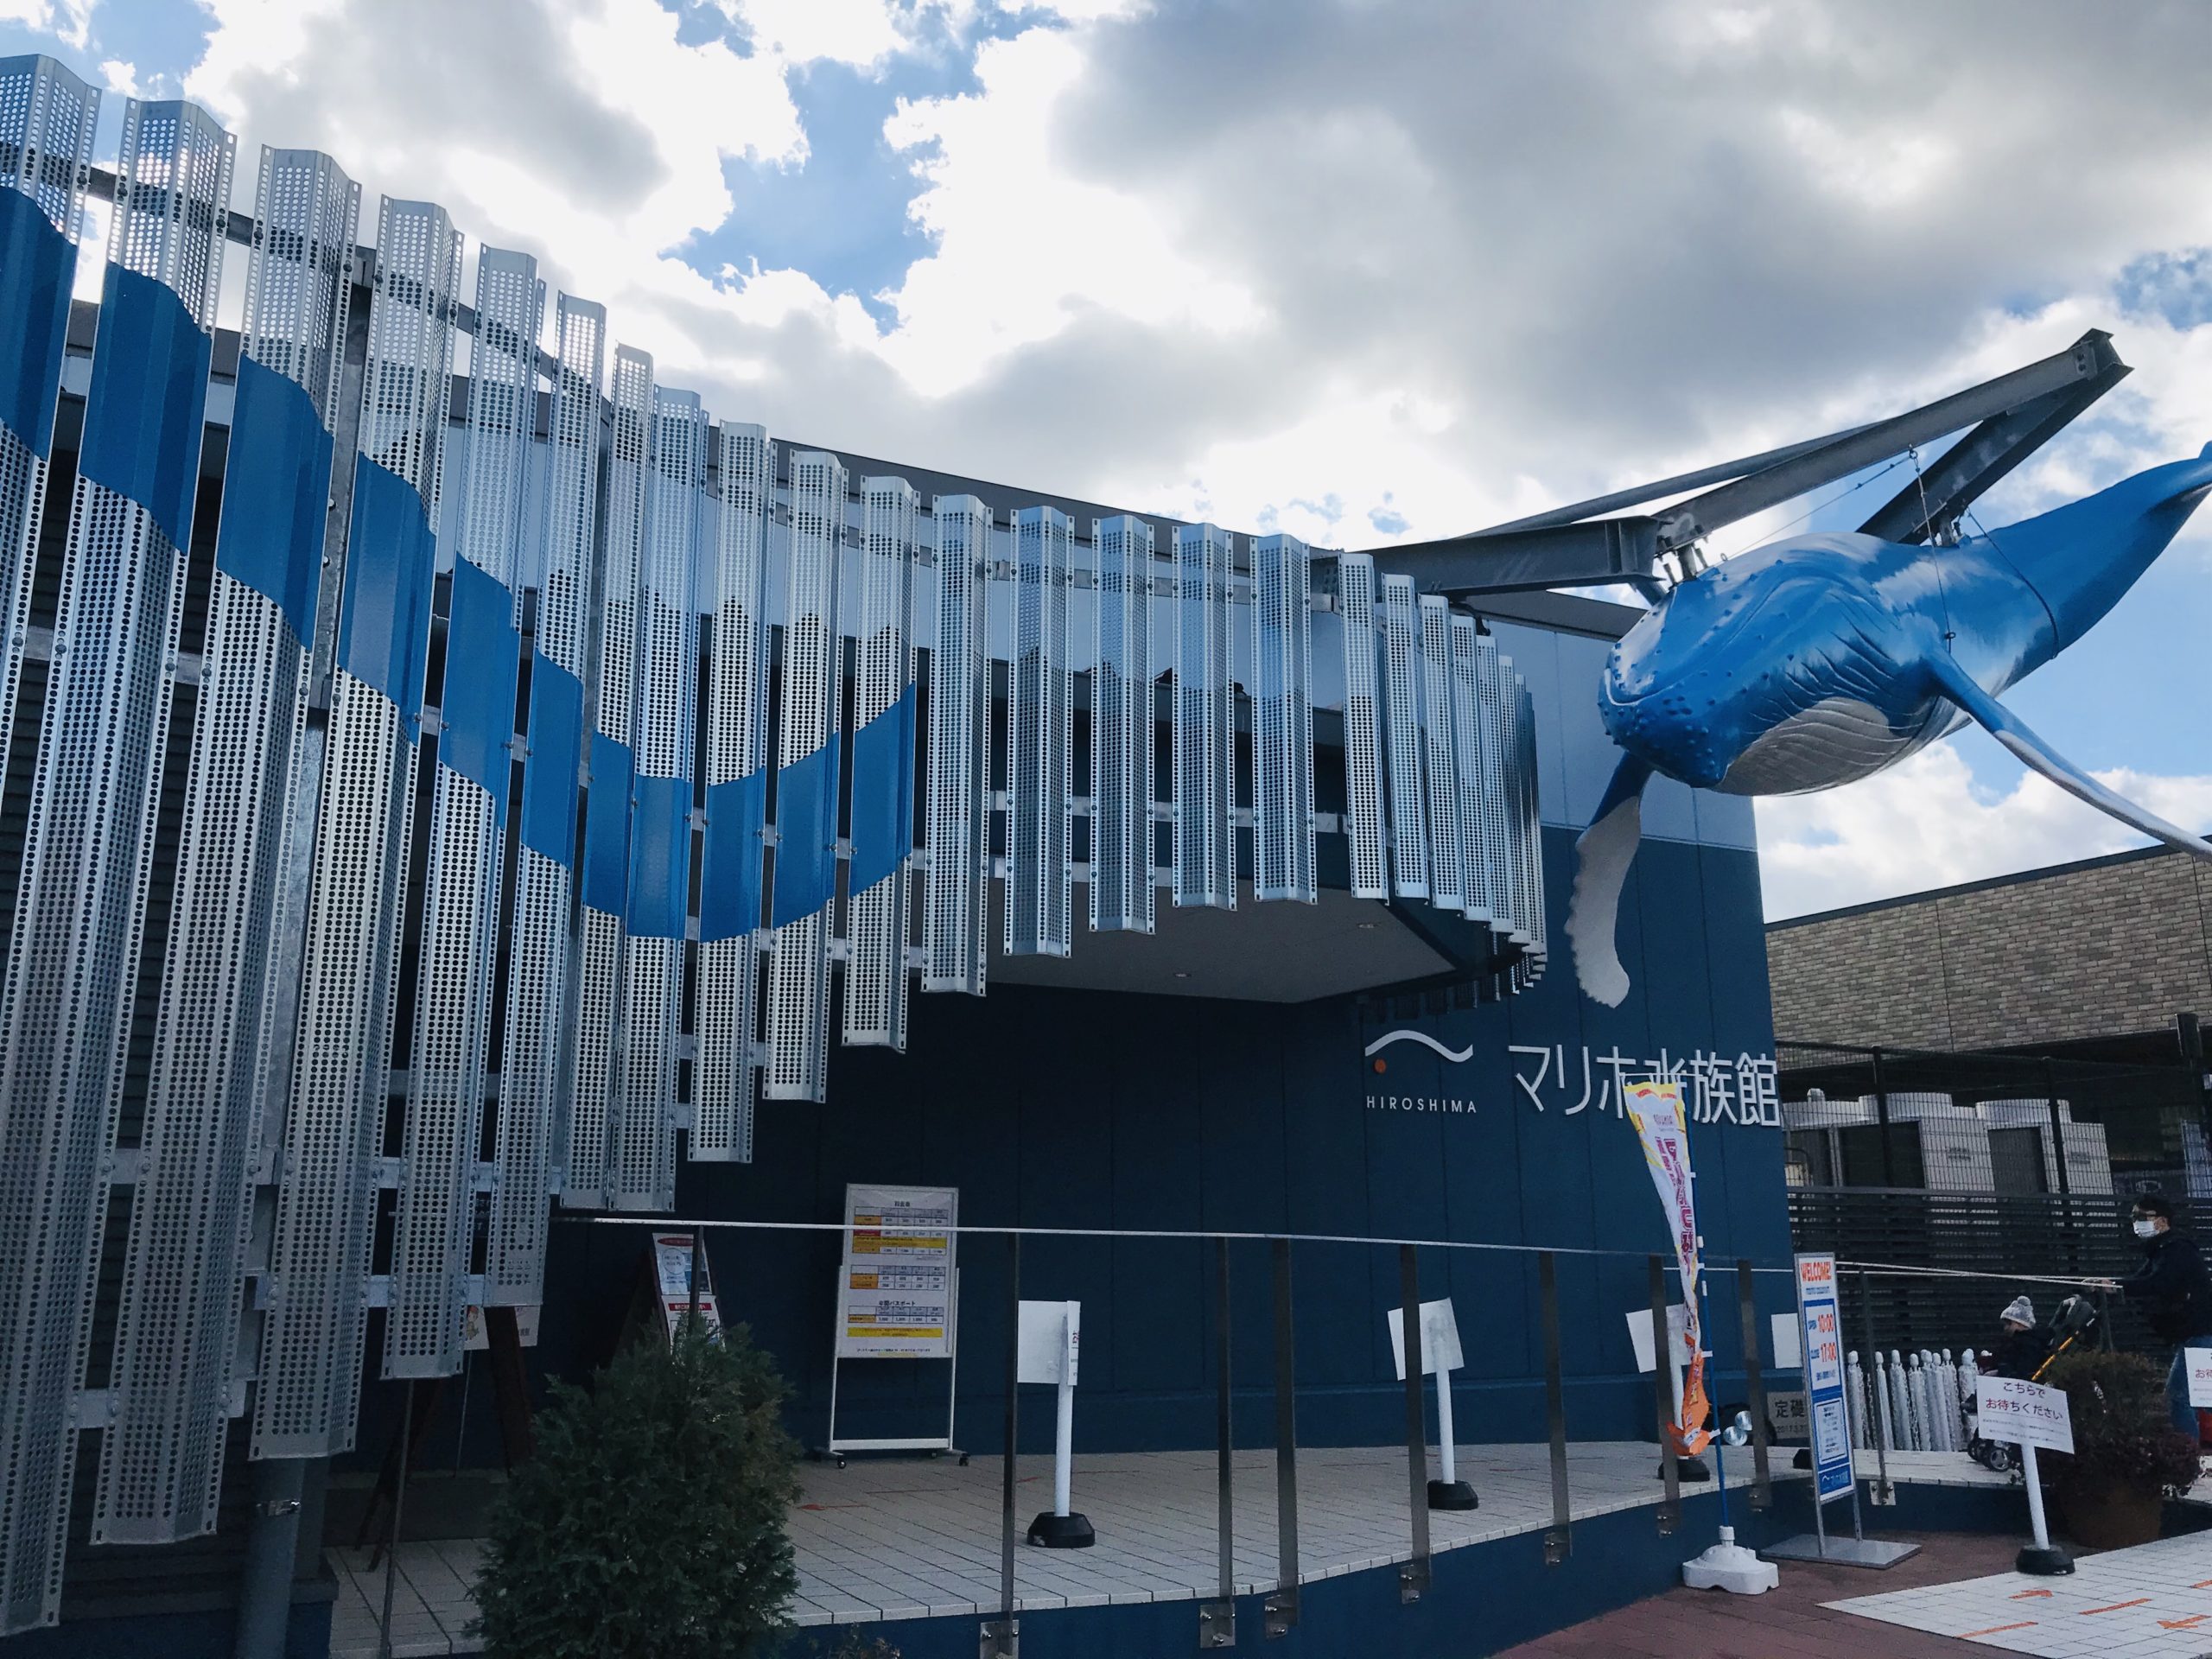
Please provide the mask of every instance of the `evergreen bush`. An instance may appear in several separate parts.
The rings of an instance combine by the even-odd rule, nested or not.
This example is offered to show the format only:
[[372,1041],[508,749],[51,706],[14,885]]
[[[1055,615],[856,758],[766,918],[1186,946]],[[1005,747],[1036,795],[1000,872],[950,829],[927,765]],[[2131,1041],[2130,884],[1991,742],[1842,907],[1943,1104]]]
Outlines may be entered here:
[[772,1650],[797,1581],[784,1520],[797,1494],[797,1446],[779,1423],[785,1388],[772,1363],[737,1325],[714,1341],[687,1328],[670,1350],[644,1345],[620,1355],[585,1388],[556,1382],[550,1408],[538,1419],[537,1456],[514,1472],[494,1513],[477,1591],[479,1633],[489,1654],[522,1659],[748,1659]]

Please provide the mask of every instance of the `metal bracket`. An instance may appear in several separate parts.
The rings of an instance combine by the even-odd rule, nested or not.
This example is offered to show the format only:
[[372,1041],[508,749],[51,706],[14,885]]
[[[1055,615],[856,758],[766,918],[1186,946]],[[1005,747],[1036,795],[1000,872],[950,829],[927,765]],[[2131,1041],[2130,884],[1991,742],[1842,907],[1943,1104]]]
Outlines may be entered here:
[[1199,1606],[1198,1647],[1202,1649],[1227,1649],[1236,1645],[1235,1618],[1235,1603],[1230,1599],[1203,1602]]
[[1430,1586],[1431,1578],[1429,1562],[1425,1556],[1401,1563],[1398,1575],[1402,1604],[1408,1605],[1420,1601]]
[[1019,1659],[1019,1620],[998,1621],[985,1621],[981,1626],[979,1659]]
[[1265,1638],[1272,1640],[1287,1636],[1299,1623],[1300,1611],[1298,1587],[1294,1586],[1276,1592],[1267,1598],[1263,1605]]

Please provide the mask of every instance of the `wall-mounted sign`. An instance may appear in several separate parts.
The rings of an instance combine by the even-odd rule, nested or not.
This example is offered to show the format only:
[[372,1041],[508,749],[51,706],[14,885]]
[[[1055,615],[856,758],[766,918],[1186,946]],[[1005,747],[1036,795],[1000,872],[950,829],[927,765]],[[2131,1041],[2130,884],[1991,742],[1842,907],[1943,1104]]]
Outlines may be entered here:
[[836,1352],[842,1357],[948,1357],[951,1352],[957,1192],[954,1189],[852,1185],[848,1187],[845,1243]]

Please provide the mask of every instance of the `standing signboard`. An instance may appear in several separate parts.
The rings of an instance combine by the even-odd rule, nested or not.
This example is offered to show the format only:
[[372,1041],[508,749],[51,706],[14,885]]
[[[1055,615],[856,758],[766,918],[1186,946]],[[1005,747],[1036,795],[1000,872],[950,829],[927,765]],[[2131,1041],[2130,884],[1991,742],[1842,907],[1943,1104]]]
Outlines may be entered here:
[[1795,1274],[1805,1388],[1817,1503],[1823,1505],[1853,1489],[1853,1452],[1845,1398],[1840,1321],[1834,1256],[1829,1254],[1800,1254],[1795,1257]]
[[949,1376],[947,1429],[943,1436],[841,1440],[836,1428],[838,1365],[856,1359],[957,1359],[957,1190],[950,1188],[853,1184],[847,1187],[843,1254],[839,1273],[827,1446],[832,1455],[851,1451],[951,1451],[953,1380]]

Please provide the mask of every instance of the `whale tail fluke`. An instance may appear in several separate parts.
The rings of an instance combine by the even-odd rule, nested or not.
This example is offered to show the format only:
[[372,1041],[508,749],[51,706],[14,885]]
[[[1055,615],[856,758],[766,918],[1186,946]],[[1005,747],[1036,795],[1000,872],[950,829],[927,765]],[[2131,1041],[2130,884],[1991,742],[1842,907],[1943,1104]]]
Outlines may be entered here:
[[2101,783],[2059,753],[1984,689],[1953,659],[1946,656],[1935,658],[1929,667],[1937,690],[1979,723],[2019,760],[2063,790],[2142,833],[2200,858],[2212,860],[2212,843],[2163,819]]
[[1581,988],[1592,1000],[1608,1007],[1619,1007],[1630,988],[1629,976],[1618,957],[1617,941],[1619,900],[1640,841],[1642,797],[1654,770],[1649,763],[1633,755],[1624,755],[1595,817],[1577,841],[1578,864],[1566,928]]

